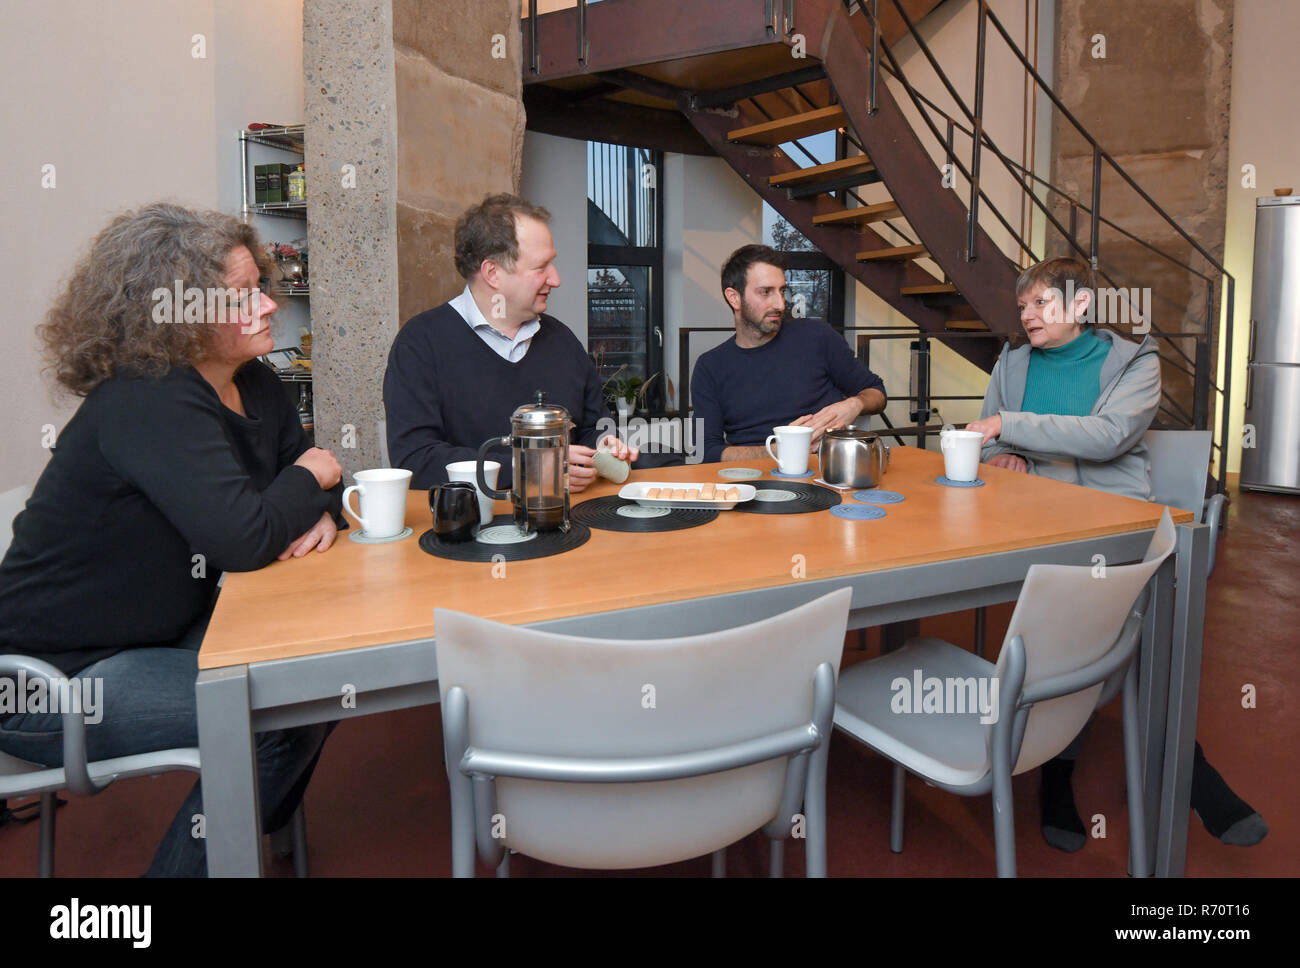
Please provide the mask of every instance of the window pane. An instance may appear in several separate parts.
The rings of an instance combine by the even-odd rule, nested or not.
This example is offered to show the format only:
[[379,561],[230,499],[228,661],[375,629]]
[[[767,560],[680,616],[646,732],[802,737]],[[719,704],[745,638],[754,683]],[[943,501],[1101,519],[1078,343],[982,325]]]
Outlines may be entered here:
[[627,367],[618,375],[622,377],[639,376],[644,380],[649,371],[649,290],[651,271],[648,267],[628,266],[589,267],[588,274],[588,348],[600,366],[600,378],[606,380],[621,367]]
[[830,319],[831,271],[818,269],[787,269],[785,274],[787,283],[787,311],[789,315],[825,319]]
[[657,169],[651,150],[588,141],[587,187],[589,244],[655,247],[659,241],[656,220]]

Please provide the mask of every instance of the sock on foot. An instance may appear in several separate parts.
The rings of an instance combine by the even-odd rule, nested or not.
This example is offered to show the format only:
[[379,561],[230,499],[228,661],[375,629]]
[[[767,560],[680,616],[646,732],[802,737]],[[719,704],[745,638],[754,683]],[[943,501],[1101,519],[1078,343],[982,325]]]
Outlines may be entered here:
[[1261,816],[1247,803],[1234,793],[1218,772],[1205,758],[1201,747],[1198,742],[1195,747],[1192,776],[1191,805],[1209,833],[1226,844],[1237,846],[1251,846],[1261,841],[1268,833],[1267,825]]
[[1071,783],[1074,761],[1056,758],[1043,764],[1041,792],[1042,814],[1041,825],[1043,836],[1051,846],[1066,852],[1076,852],[1085,845],[1087,839],[1084,827],[1075,805]]

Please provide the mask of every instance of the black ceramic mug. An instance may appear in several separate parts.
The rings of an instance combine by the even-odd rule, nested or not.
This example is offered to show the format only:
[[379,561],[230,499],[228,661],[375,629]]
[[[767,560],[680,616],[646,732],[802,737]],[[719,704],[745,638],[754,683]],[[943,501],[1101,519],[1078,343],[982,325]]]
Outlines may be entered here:
[[444,484],[429,489],[429,505],[432,516],[432,528],[437,539],[446,542],[463,542],[474,538],[474,528],[479,522],[479,505],[476,487],[472,483],[457,481]]

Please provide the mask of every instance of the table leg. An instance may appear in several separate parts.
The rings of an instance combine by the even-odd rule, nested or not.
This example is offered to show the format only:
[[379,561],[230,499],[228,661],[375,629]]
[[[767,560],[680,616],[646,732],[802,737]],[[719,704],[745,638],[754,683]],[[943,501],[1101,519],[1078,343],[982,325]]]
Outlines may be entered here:
[[1158,837],[1164,759],[1173,611],[1175,562],[1167,559],[1150,581],[1150,597],[1143,624],[1143,638],[1139,658],[1138,734],[1142,757],[1141,768],[1148,871],[1155,871],[1155,854]]
[[234,666],[201,672],[196,682],[196,696],[208,872],[210,877],[262,876],[261,834],[255,746],[253,736],[247,666]]
[[1207,527],[1183,525],[1178,528],[1177,563],[1177,592],[1174,603],[1172,648],[1169,675],[1168,707],[1155,870],[1158,876],[1182,877],[1185,871],[1191,780],[1199,690],[1210,535]]

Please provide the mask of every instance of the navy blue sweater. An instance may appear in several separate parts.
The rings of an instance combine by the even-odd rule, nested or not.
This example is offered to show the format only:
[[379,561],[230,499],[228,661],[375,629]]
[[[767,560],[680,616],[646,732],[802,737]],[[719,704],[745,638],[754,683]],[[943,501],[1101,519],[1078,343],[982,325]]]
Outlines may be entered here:
[[883,381],[856,359],[841,335],[821,319],[786,318],[776,336],[758,348],[740,348],[734,337],[699,357],[690,383],[695,417],[703,421],[704,462],[718,462],[726,446],[762,446],[775,428],[873,387],[885,393]]
[[[540,317],[541,325],[523,359],[512,363],[490,349],[450,304],[444,304],[410,319],[392,342],[384,383],[388,446],[392,465],[413,471],[412,487],[425,488],[446,482],[445,464],[474,458],[485,440],[510,433],[510,416],[519,406],[533,402],[538,389],[547,392],[547,404],[564,406],[577,426],[571,431],[570,442],[594,447],[600,435],[599,421],[610,417],[596,370],[578,338],[566,326],[547,314]],[[498,487],[508,489],[509,448],[495,448],[489,455],[504,464]]]
[[130,647],[173,645],[208,608],[221,571],[250,571],[269,564],[328,511],[338,516],[342,486],[323,492],[310,471],[293,463],[310,445],[285,390],[273,372],[255,360],[235,374],[246,417],[224,406],[213,387],[192,367],[178,367],[155,379],[117,375],[94,387],[64,429],[26,507],[14,520],[12,543],[0,567],[0,652],[18,651],[49,661],[69,674]]

